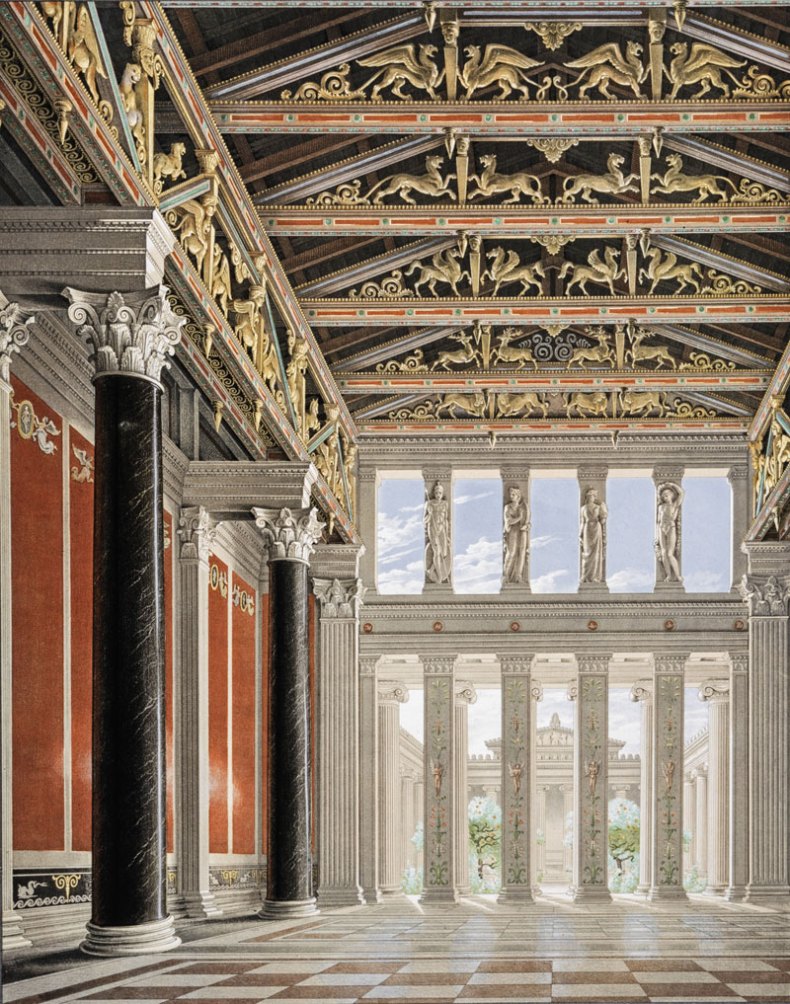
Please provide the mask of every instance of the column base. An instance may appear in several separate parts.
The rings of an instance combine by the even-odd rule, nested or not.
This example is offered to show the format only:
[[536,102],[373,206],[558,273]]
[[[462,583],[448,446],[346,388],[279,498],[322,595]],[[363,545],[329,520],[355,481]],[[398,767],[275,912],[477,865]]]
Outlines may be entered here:
[[423,587],[423,595],[430,595],[435,599],[443,599],[441,598],[453,599],[456,595],[451,584],[447,583],[434,583],[426,582]]
[[369,889],[362,888],[362,896],[366,905],[371,906],[375,905],[381,902],[381,891],[377,886]]
[[390,901],[404,898],[404,893],[401,888],[380,888],[380,901]]
[[687,892],[682,888],[672,887],[651,887],[648,893],[648,898],[650,901],[663,900],[688,900]]
[[22,927],[13,911],[8,911],[3,913],[2,918],[2,952],[31,947],[32,943],[25,935]]
[[172,917],[167,916],[164,920],[128,926],[99,926],[90,922],[86,925],[87,937],[79,946],[82,952],[91,956],[110,957],[143,955],[171,951],[181,945],[181,939],[176,937]]
[[708,885],[704,891],[704,895],[721,898],[725,895],[727,888],[725,884],[713,886]]
[[746,890],[745,902],[756,905],[764,906],[784,911],[790,909],[790,886],[757,886],[749,884]]
[[611,902],[611,894],[608,889],[602,888],[597,888],[575,887],[571,889],[571,897],[574,902],[595,902],[600,903]]
[[277,901],[265,900],[263,905],[257,916],[262,919],[275,920],[284,920],[311,916],[319,914],[315,896],[305,900],[297,901]]
[[456,891],[453,889],[430,889],[423,891],[418,902],[425,905],[444,904],[457,904],[458,898]]
[[641,883],[637,886],[636,893],[637,895],[648,896],[650,891],[650,887],[649,883]]
[[519,594],[531,595],[532,591],[529,582],[525,581],[520,583],[509,583],[511,582],[502,583],[500,591],[502,593],[506,593],[512,598],[517,598]]
[[497,904],[530,904],[534,903],[533,892],[531,889],[510,889],[504,888],[497,897]]
[[182,893],[181,900],[182,904],[188,918],[202,919],[217,917],[223,915],[224,911],[216,905],[214,894],[206,892]]
[[320,907],[343,907],[365,905],[366,901],[362,893],[361,887],[351,887],[353,888],[341,887],[329,887],[322,890],[319,886],[318,895],[318,902]]
[[456,892],[459,897],[471,895],[471,886],[467,884],[462,886],[460,885],[456,886]]
[[745,900],[747,893],[747,889],[746,885],[741,885],[737,886],[729,886],[724,893],[725,900],[732,902],[739,902]]

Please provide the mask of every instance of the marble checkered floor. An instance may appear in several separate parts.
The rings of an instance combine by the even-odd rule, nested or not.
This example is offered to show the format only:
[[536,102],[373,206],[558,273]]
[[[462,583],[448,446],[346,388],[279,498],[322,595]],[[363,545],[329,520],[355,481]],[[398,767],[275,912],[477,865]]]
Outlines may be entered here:
[[531,908],[507,908],[481,896],[453,907],[423,908],[407,899],[373,907],[327,911],[308,921],[272,923],[247,918],[183,928],[184,945],[173,954],[128,960],[90,960],[73,953],[58,956],[60,968],[48,968],[46,957],[30,958],[11,968],[2,999],[10,1004],[58,1004],[69,1001],[157,1004],[193,1001],[246,1004],[264,1001],[345,1004],[368,1002],[568,1002],[682,1001],[688,1004],[705,1001],[790,1003],[790,914],[698,899],[687,905],[647,904],[632,897],[620,897],[609,907],[581,907],[560,896],[544,898]]

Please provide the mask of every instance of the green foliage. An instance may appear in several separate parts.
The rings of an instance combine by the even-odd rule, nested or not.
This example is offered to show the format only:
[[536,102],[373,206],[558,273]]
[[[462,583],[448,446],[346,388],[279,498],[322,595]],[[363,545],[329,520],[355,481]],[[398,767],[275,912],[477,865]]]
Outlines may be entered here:
[[609,825],[608,832],[609,867],[609,887],[611,891],[623,893],[635,891],[638,885],[640,837],[639,809],[635,803],[622,799],[614,799],[609,803],[608,810]]
[[500,807],[490,799],[477,797],[471,800],[468,808],[471,875],[470,879],[473,892],[494,892],[502,885],[499,876],[501,868],[501,838],[502,824]]

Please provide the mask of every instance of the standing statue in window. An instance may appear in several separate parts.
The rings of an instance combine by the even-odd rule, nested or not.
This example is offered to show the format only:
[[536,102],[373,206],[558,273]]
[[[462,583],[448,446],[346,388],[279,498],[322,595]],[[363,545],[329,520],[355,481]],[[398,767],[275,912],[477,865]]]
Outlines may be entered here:
[[504,506],[503,517],[503,542],[504,548],[503,583],[523,583],[528,547],[530,525],[530,514],[521,489],[517,486],[509,487],[509,502]]
[[425,566],[427,581],[435,583],[446,583],[450,581],[451,560],[450,510],[448,500],[444,498],[444,486],[437,481],[434,485],[425,503],[424,522],[426,539]]
[[596,488],[588,488],[584,494],[584,499],[580,512],[580,534],[581,556],[580,581],[584,583],[601,583],[604,578],[604,563],[606,543],[606,524],[608,513],[606,505],[600,501]]
[[655,550],[663,572],[663,582],[682,582],[680,567],[680,515],[684,492],[678,484],[668,482],[658,486],[658,502],[657,509]]

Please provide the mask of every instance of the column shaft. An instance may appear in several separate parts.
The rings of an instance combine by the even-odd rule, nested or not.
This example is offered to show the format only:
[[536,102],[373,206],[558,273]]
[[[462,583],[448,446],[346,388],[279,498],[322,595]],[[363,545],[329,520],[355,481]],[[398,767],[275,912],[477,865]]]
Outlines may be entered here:
[[649,899],[684,898],[682,866],[683,852],[683,821],[682,806],[683,763],[684,655],[656,655],[655,660],[653,682],[654,706],[654,739],[652,771],[653,815],[651,863],[652,873]]
[[739,900],[744,897],[749,879],[749,759],[748,657],[744,654],[731,655],[730,684],[729,750],[729,883],[725,896],[727,900]]
[[576,686],[574,769],[574,849],[573,900],[609,900],[608,875],[608,656],[578,655],[578,672]]
[[708,702],[708,847],[707,892],[721,894],[725,891],[728,881],[728,835],[729,823],[728,814],[729,792],[729,707],[728,680],[716,680],[703,685],[700,689],[700,696]]
[[381,894],[385,897],[398,896],[402,894],[401,886],[403,870],[402,853],[403,849],[401,826],[400,733],[399,704],[408,699],[408,691],[400,684],[383,681],[379,682],[378,724],[379,752],[378,764],[379,776],[379,877]]
[[455,793],[452,775],[455,733],[454,727],[453,658],[436,657],[424,660],[425,686],[424,712],[425,786],[425,870],[423,892],[421,899],[423,903],[456,902],[457,898],[454,885],[456,847],[455,842]]
[[652,837],[654,802],[653,777],[653,762],[655,741],[654,734],[654,710],[652,681],[647,680],[636,683],[631,691],[631,699],[641,703],[640,761],[640,871],[638,892],[644,894],[649,892],[652,879]]
[[402,856],[405,870],[415,867],[414,856],[415,849],[411,839],[415,830],[414,807],[414,779],[413,774],[407,772],[401,775],[401,807],[402,817],[401,836]]
[[468,785],[468,705],[476,701],[477,695],[471,684],[459,682],[455,688],[453,768],[454,802],[455,806],[455,887],[459,894],[464,895],[470,893],[469,856]]
[[360,864],[360,880],[365,901],[369,905],[375,905],[380,899],[378,861],[379,847],[378,792],[378,766],[377,762],[378,730],[376,664],[379,658],[372,656],[359,656],[359,687],[360,695],[359,740],[360,781],[359,800]]
[[699,878],[707,879],[708,850],[708,809],[707,770],[703,766],[696,770],[695,789],[695,863]]
[[502,890],[499,897],[500,902],[529,903],[533,901],[531,856],[532,842],[531,790],[533,777],[531,666],[532,656],[501,656],[500,661],[502,676],[502,770],[501,787],[502,809]]

